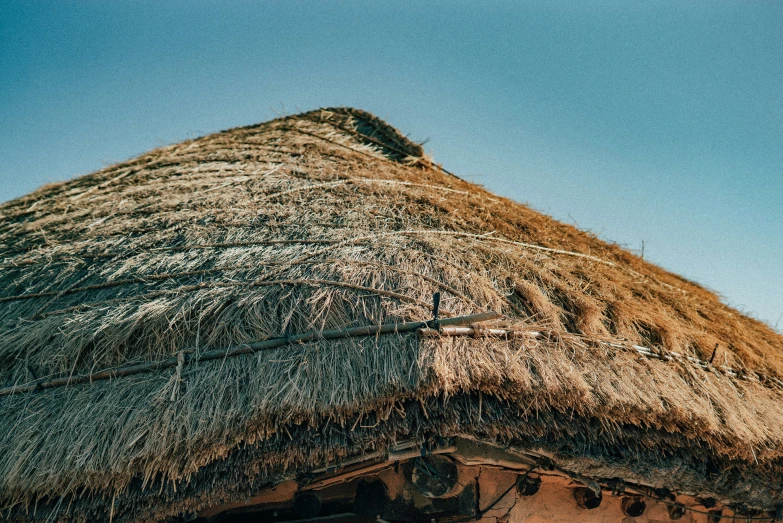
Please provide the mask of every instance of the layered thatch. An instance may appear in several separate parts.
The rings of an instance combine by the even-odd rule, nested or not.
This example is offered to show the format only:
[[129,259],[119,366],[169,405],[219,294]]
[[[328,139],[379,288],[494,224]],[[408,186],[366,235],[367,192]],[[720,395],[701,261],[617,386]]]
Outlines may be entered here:
[[[543,449],[572,470],[603,477],[619,477],[768,508],[781,502],[783,462],[783,338],[762,324],[723,305],[712,293],[597,238],[459,179],[432,165],[418,146],[372,115],[352,109],[328,109],[232,130],[158,149],[138,158],[68,182],[52,185],[0,206],[0,388],[0,506],[9,517],[32,518],[143,520],[181,514],[241,497],[270,482],[412,438],[418,440],[463,435],[523,448]],[[452,316],[492,310],[502,313],[501,327],[542,333],[537,337],[421,337],[412,332],[315,341],[198,363],[198,354],[260,340],[328,329],[430,319],[432,293],[442,292],[442,314]],[[155,371],[39,390],[34,385],[53,379],[179,357],[181,364]],[[659,358],[642,356],[633,345],[642,345]],[[692,365],[687,357],[713,364]]]

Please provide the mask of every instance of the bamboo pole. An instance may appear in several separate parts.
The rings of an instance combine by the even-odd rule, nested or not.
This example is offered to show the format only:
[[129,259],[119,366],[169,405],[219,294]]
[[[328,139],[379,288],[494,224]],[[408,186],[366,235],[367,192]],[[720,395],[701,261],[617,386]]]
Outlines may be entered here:
[[422,328],[418,330],[419,335],[427,337],[452,336],[473,336],[496,337],[510,338],[521,337],[538,337],[540,333],[533,331],[516,331],[509,329],[483,328],[479,328],[460,326],[446,326],[439,329],[429,328]]
[[194,362],[207,361],[254,353],[277,348],[288,345],[324,339],[328,340],[352,337],[373,336],[414,331],[424,328],[431,328],[437,325],[445,326],[468,325],[498,319],[501,315],[493,311],[437,320],[396,323],[309,332],[297,335],[269,339],[228,348],[209,350],[196,355],[191,351],[184,351],[180,354],[157,362],[148,362],[102,370],[95,373],[43,380],[27,384],[12,386],[0,389],[0,397],[14,394],[78,384],[87,383],[160,370],[177,366],[180,362],[184,365]]

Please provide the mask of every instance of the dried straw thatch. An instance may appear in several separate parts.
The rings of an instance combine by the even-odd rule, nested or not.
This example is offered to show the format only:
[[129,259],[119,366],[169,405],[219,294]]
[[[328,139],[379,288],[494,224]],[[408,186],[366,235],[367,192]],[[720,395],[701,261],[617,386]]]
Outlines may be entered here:
[[[378,118],[356,109],[327,109],[232,130],[158,149],[138,158],[65,183],[51,185],[0,206],[0,504],[4,518],[66,520],[144,520],[191,513],[203,507],[240,498],[268,483],[354,456],[386,449],[397,441],[459,435],[546,452],[572,471],[625,479],[767,507],[781,503],[783,460],[783,338],[764,325],[723,305],[712,293],[595,237],[452,176],[430,162],[421,149]],[[441,292],[443,318],[496,310],[503,318],[491,325],[516,331],[515,336],[422,336],[413,332],[274,343],[272,348],[228,354],[225,350],[264,340],[332,329],[431,319],[432,294]],[[141,364],[143,372],[95,372]]]

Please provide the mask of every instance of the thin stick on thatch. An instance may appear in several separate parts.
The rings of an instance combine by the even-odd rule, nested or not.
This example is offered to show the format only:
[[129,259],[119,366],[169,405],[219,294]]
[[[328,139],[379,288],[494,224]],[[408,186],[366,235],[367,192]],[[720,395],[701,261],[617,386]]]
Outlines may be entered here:
[[[256,268],[260,266],[289,266],[290,262],[271,262],[254,262],[246,264],[232,265],[207,269],[145,275],[138,277],[121,279],[80,287],[75,285],[59,291],[49,291],[0,297],[0,303],[13,301],[33,299],[45,297],[60,297],[77,293],[104,289],[113,287],[136,284],[147,284],[158,281],[199,276],[244,269]],[[475,305],[474,301],[451,286],[431,277],[414,271],[410,271],[373,261],[344,259],[340,258],[332,258],[323,260],[303,262],[311,265],[332,263],[374,266],[383,268],[392,271],[415,276],[435,285],[462,299],[466,302]],[[179,292],[184,288],[169,290]],[[92,275],[87,274],[81,281]]]
[[[280,279],[278,280],[259,280],[247,282],[204,282],[192,285],[182,286],[174,289],[158,290],[139,295],[117,298],[95,302],[82,303],[71,307],[45,312],[40,312],[28,319],[37,319],[90,307],[101,306],[124,302],[131,300],[150,299],[160,296],[178,294],[185,292],[193,292],[204,289],[250,287],[257,287],[286,285],[330,286],[362,291],[400,300],[428,308],[429,304],[417,299],[395,292],[343,282],[320,279]],[[448,311],[441,311],[445,315],[453,314]]]
[[378,184],[397,185],[408,187],[418,187],[453,193],[457,194],[468,195],[470,192],[457,190],[441,186],[426,184],[421,184],[394,180],[374,179],[366,178],[368,179],[347,179],[330,182],[327,182],[296,187],[282,191],[264,195],[264,199],[269,199],[294,193],[314,189],[325,188],[332,188],[344,185],[356,185],[378,183]]
[[[222,249],[271,245],[295,245],[320,244],[329,245],[328,249],[338,248],[343,246],[354,245],[373,240],[391,236],[421,236],[426,235],[463,237],[481,241],[492,241],[555,254],[567,255],[586,259],[614,267],[616,263],[587,254],[496,237],[489,234],[478,234],[461,231],[443,230],[431,229],[433,230],[406,230],[386,231],[342,240],[321,238],[303,239],[264,239],[244,241],[208,243],[198,244],[155,247],[149,250],[155,252],[183,252],[200,249]],[[86,258],[109,258],[117,256],[117,252],[106,251],[99,253],[68,255]],[[28,263],[24,261],[0,265],[0,268],[10,268]],[[315,257],[325,251],[317,251],[306,258]],[[648,277],[626,268],[630,272],[642,278]],[[277,193],[269,196],[278,196],[284,193]],[[312,185],[301,189],[313,188]],[[290,192],[296,192],[293,188]],[[304,261],[301,259],[294,262]],[[669,288],[673,286],[666,284]],[[31,264],[37,262],[33,260]]]
[[[305,343],[320,339],[337,339],[351,337],[372,336],[413,331],[423,328],[432,328],[435,324],[434,320],[337,329],[312,332],[291,336],[269,339],[230,348],[209,350],[197,355],[184,351],[173,357],[161,361],[144,363],[103,370],[92,374],[73,376],[8,387],[0,389],[0,396],[103,380],[160,370],[190,363],[194,361],[199,362],[238,356],[298,343]],[[445,326],[473,324],[500,318],[500,314],[493,311],[438,320],[437,324]]]
[[419,329],[418,333],[422,336],[428,337],[451,336],[483,336],[509,338],[520,336],[529,336],[536,337],[540,333],[536,332],[516,331],[508,329],[484,329],[472,326],[468,327],[454,326],[456,327],[445,327],[441,329],[425,328]]

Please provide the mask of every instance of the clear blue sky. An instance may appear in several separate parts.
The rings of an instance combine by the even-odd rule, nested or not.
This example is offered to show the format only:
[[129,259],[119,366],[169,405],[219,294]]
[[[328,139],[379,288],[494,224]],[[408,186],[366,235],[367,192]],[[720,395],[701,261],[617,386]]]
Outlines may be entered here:
[[222,129],[268,120],[276,114],[333,105],[358,106],[385,118],[417,139],[430,138],[427,148],[446,167],[470,180],[638,251],[645,241],[645,258],[717,290],[728,303],[781,328],[783,308],[783,1],[630,1],[462,3],[350,2],[125,2],[119,1],[45,2],[0,0],[0,202],[17,197],[47,182],[66,179],[136,155],[154,147]]

